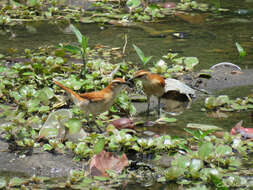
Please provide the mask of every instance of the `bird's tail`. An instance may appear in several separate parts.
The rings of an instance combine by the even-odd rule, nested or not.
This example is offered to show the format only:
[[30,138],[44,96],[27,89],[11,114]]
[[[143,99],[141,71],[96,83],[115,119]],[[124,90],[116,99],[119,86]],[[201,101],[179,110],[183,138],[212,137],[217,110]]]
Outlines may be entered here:
[[58,85],[58,86],[62,88],[69,94],[76,105],[78,105],[81,101],[85,100],[77,94],[77,93],[72,90],[68,88],[62,84],[55,80],[54,79],[54,83]]

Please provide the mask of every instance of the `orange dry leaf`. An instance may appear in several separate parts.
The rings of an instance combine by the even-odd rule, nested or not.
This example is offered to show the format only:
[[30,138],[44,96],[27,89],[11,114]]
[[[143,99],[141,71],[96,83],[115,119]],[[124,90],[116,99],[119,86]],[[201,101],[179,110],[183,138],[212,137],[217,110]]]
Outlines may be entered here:
[[92,157],[92,159],[90,165],[90,171],[92,176],[108,176],[108,173],[107,175],[106,170],[112,170],[119,174],[127,165],[128,167],[128,159],[126,155],[124,154],[121,156],[116,156],[112,154],[114,153],[108,152],[107,152],[103,150],[98,154]]

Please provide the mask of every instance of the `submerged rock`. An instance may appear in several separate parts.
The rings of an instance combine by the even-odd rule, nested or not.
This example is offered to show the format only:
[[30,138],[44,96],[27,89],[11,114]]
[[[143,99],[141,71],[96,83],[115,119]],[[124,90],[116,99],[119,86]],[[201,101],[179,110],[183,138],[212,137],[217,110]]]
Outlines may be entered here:
[[71,159],[74,157],[70,154],[53,154],[46,151],[40,150],[42,149],[37,148],[32,151],[32,155],[22,156],[12,153],[8,151],[8,144],[0,140],[0,148],[1,152],[0,157],[0,172],[7,172],[20,173],[26,176],[30,176],[34,175],[38,176],[59,177],[67,177],[72,169],[78,170],[82,170],[82,162],[75,162]]

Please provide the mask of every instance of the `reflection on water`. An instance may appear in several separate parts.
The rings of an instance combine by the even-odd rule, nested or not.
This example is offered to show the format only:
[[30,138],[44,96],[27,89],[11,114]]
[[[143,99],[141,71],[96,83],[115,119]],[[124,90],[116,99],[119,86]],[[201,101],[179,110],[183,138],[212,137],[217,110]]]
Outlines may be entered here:
[[[128,34],[128,46],[126,59],[139,63],[140,62],[132,46],[133,43],[142,49],[146,55],[152,55],[156,61],[171,50],[181,52],[181,55],[190,56],[195,56],[199,58],[200,62],[196,69],[206,69],[215,64],[221,62],[231,62],[239,65],[242,69],[246,68],[253,68],[252,58],[253,54],[253,44],[252,33],[253,29],[252,20],[252,16],[248,16],[239,20],[232,15],[215,19],[206,19],[203,23],[192,24],[178,17],[171,18],[161,23],[140,24],[132,27],[117,27],[112,25],[106,24],[102,26],[98,24],[76,24],[83,34],[89,37],[89,43],[91,47],[97,44],[109,45],[113,47],[122,47],[124,43],[124,34]],[[0,43],[1,41],[0,53],[7,53],[9,48],[16,48],[22,51],[26,48],[35,48],[44,45],[57,45],[64,42],[71,43],[75,43],[76,39],[74,35],[70,30],[68,24],[60,23],[50,23],[40,22],[38,23],[28,23],[21,26],[16,26],[12,27],[7,30],[0,29]],[[243,59],[239,59],[238,53],[235,46],[235,42],[239,42],[244,47],[247,52],[247,56]],[[188,34],[186,39],[177,39],[170,34],[173,32],[183,32]]]

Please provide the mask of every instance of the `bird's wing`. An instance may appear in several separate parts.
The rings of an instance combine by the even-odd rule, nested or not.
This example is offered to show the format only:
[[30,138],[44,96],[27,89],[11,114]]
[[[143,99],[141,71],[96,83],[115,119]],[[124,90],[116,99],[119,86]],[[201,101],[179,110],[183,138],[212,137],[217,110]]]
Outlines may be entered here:
[[105,93],[103,93],[100,91],[96,92],[93,92],[80,94],[80,97],[88,100],[91,102],[97,102],[104,101],[105,99]]

